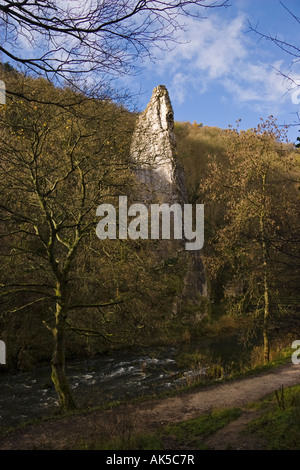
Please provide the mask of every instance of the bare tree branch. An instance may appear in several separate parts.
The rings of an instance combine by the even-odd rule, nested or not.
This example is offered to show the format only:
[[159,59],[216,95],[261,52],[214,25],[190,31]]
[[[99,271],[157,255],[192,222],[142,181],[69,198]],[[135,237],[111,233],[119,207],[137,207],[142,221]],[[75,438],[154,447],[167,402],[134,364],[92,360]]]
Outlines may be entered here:
[[[84,76],[92,74],[106,76],[134,73],[138,70],[137,60],[147,56],[153,58],[157,48],[168,49],[171,43],[177,40],[179,31],[184,27],[184,17],[203,18],[202,11],[209,9],[229,6],[228,0],[173,0],[169,2],[153,0],[109,0],[104,2],[99,0],[78,0],[71,3],[52,0],[29,2],[15,2],[4,0],[0,6],[0,51],[11,63],[24,68],[35,74],[58,80],[62,83],[76,77],[77,83]],[[27,50],[33,50],[31,57]]]

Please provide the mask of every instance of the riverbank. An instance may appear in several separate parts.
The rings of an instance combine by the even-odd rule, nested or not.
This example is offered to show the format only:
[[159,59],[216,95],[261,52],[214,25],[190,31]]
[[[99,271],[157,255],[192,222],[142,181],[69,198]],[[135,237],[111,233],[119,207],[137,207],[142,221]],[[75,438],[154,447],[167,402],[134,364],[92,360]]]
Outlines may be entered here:
[[[262,345],[256,345],[242,342],[237,332],[225,334],[223,330],[221,335],[196,339],[188,338],[176,346],[147,347],[116,351],[115,353],[87,359],[74,359],[67,362],[66,369],[75,402],[79,410],[107,408],[125,402],[139,402],[164,396],[173,396],[221,381],[235,379],[247,374],[252,374],[260,370],[278,365],[290,359],[292,338],[282,333],[273,338],[269,364],[264,366]],[[50,365],[45,365],[26,372],[9,372],[0,376],[0,432],[23,425],[33,420],[51,418],[59,413],[56,393],[52,382]]]
[[151,433],[167,425],[196,418],[215,409],[245,408],[249,402],[256,401],[277,390],[295,385],[300,384],[300,366],[289,363],[277,368],[259,373],[259,374],[207,387],[177,396],[120,406],[109,410],[89,412],[72,416],[36,424],[29,425],[12,432],[1,438],[0,449],[24,450],[35,449],[69,449],[82,448],[82,442],[98,441],[114,434],[116,427],[133,428],[135,433]]

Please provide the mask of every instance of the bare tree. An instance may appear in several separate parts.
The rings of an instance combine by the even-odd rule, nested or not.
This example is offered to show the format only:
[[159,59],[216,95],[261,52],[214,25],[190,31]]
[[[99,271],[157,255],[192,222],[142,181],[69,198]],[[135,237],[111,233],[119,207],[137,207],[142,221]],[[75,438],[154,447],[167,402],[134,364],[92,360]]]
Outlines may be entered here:
[[207,256],[206,265],[212,278],[226,271],[227,278],[224,284],[224,295],[227,311],[242,314],[252,313],[256,326],[261,325],[264,350],[264,362],[270,362],[270,326],[276,314],[295,312],[297,303],[293,279],[299,279],[299,254],[297,250],[299,226],[299,199],[298,195],[299,169],[296,153],[291,152],[289,147],[283,143],[286,138],[284,131],[278,127],[274,118],[271,117],[252,130],[229,129],[226,133],[226,154],[223,158],[210,157],[209,169],[206,178],[200,186],[208,211],[216,210],[219,205],[224,212],[216,225],[210,244],[217,255]]
[[[27,76],[17,77],[18,87],[8,80],[7,92],[10,96],[6,106],[1,108],[0,149],[1,153],[0,174],[0,234],[2,242],[1,251],[3,281],[0,286],[3,312],[14,312],[38,305],[50,305],[54,314],[49,328],[53,334],[52,378],[63,410],[75,407],[65,372],[65,349],[66,329],[79,330],[78,326],[68,324],[71,312],[117,305],[120,298],[106,298],[96,290],[93,298],[85,299],[74,280],[95,226],[95,205],[105,198],[112,197],[112,188],[130,184],[126,168],[129,152],[126,144],[114,149],[109,141],[120,137],[119,120],[110,101],[84,99],[110,78],[137,71],[138,59],[154,58],[157,48],[168,50],[171,43],[176,41],[187,17],[201,18],[203,11],[228,5],[228,0],[173,0],[169,2],[153,0],[24,0],[20,1],[2,0],[0,4],[0,51],[2,62],[8,61],[13,67],[36,77],[44,77],[55,85],[67,83],[86,93],[72,93],[66,88],[57,90],[51,85],[35,80],[34,86],[28,85]],[[116,174],[123,175],[127,182],[120,181]],[[99,108],[103,107],[101,117],[99,122]]]
[[18,1],[4,0],[0,5],[0,48],[3,63],[7,60],[14,66],[61,82],[74,80],[82,85],[87,77],[112,76],[137,71],[137,60],[153,56],[153,52],[156,47],[167,49],[172,41],[176,41],[178,33],[184,26],[183,19],[188,16],[200,18],[203,10],[227,6],[229,0],[173,0],[169,2],[152,0],[77,0],[73,1],[51,0],[26,0]]
[[[52,368],[52,377],[62,411],[75,407],[65,372],[65,344],[67,327],[79,331],[79,327],[70,323],[71,312],[109,307],[120,303],[122,298],[107,298],[105,290],[97,285],[86,293],[84,289],[84,277],[88,275],[91,285],[96,277],[93,273],[93,262],[89,270],[84,270],[86,253],[96,241],[94,232],[96,224],[95,209],[104,198],[113,198],[113,192],[121,185],[125,186],[123,178],[129,180],[126,157],[131,134],[121,127],[123,121],[130,122],[128,112],[109,103],[97,101],[85,101],[83,111],[77,106],[76,115],[54,105],[38,105],[16,98],[14,104],[8,108],[2,107],[0,117],[1,124],[0,141],[1,162],[0,167],[0,237],[1,241],[0,258],[0,284],[1,314],[13,314],[30,308],[33,313],[36,305],[44,314],[44,322],[53,334],[54,346],[51,364]],[[57,90],[43,79],[33,80],[27,79],[27,95],[33,92],[44,94],[46,99],[60,100],[60,94],[69,95],[70,90]],[[48,320],[46,313],[49,308],[55,314]],[[99,335],[106,336],[104,329]]]
[[[300,59],[300,48],[299,44],[290,42],[284,39],[281,34],[277,34],[273,35],[260,30],[259,24],[254,25],[249,22],[249,28],[250,32],[254,33],[258,36],[260,40],[265,40],[271,42],[289,56],[291,60],[290,64],[290,68],[289,72],[282,70],[277,70],[278,73],[283,77],[287,84],[289,84],[292,90],[299,95],[299,91],[298,91],[300,87],[299,78],[295,77],[293,70],[295,65],[299,65]],[[300,17],[298,16],[292,11],[281,1],[278,3],[280,3],[285,11],[289,16],[292,20],[300,25]],[[299,126],[300,121],[300,117],[298,113],[294,113],[297,115],[297,120],[293,123],[289,124],[289,126]],[[298,101],[298,95],[297,98]]]
[[[6,333],[12,338],[11,323],[24,325],[24,317],[29,319],[35,331],[39,330],[37,347],[46,351],[47,360],[53,343],[51,366],[53,381],[62,411],[75,406],[65,370],[66,350],[69,357],[85,339],[97,352],[117,344],[145,344],[145,338],[164,337],[166,330],[171,336],[170,327],[174,297],[181,291],[185,269],[184,259],[176,246],[160,253],[154,240],[99,240],[95,230],[98,223],[97,208],[100,203],[112,203],[117,209],[118,195],[127,195],[129,200],[136,200],[135,189],[140,194],[139,185],[135,178],[130,159],[130,148],[135,115],[109,101],[93,100],[76,101],[69,89],[56,88],[44,79],[33,79],[14,72],[4,78],[16,96],[9,96],[8,105],[0,107],[0,330],[4,323]],[[29,97],[33,94],[44,95],[45,105],[18,97],[23,92]],[[12,339],[19,360],[19,344],[24,341],[19,337]],[[21,353],[34,349],[33,344],[21,344]],[[71,108],[56,106],[56,102],[72,103]],[[9,357],[14,356],[10,347]]]
[[[300,49],[299,45],[294,44],[287,41],[283,39],[281,35],[274,35],[265,33],[259,30],[258,25],[255,26],[250,23],[249,24],[250,31],[255,33],[262,39],[270,41],[273,43],[291,57],[291,60],[295,63],[299,63],[300,59]],[[280,3],[293,20],[300,24],[300,18],[289,9],[287,7],[284,3],[280,1]],[[292,81],[292,77],[288,77],[291,79]]]

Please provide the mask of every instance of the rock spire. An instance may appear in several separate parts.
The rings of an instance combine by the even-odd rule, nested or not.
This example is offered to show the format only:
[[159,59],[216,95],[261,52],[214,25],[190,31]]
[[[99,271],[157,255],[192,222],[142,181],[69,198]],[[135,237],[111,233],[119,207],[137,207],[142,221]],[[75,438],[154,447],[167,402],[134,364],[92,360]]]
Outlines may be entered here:
[[[153,91],[151,99],[145,110],[138,116],[132,141],[131,152],[131,158],[138,179],[142,186],[141,200],[145,203],[169,203],[178,203],[182,205],[187,203],[187,193],[185,184],[184,173],[179,161],[174,130],[174,114],[167,88],[163,85],[158,85]],[[207,286],[205,272],[200,251],[190,251],[185,253],[187,264],[187,273],[185,281],[185,294],[191,300],[195,300],[198,295],[207,297]],[[182,252],[182,247],[177,247]]]
[[158,85],[154,90],[150,101],[147,107],[139,116],[136,125],[132,143],[131,153],[138,178],[144,185],[146,200],[149,202],[180,202],[185,203],[187,199],[183,171],[179,164],[176,145],[176,140],[174,132],[174,116],[172,107],[167,88],[162,85]]

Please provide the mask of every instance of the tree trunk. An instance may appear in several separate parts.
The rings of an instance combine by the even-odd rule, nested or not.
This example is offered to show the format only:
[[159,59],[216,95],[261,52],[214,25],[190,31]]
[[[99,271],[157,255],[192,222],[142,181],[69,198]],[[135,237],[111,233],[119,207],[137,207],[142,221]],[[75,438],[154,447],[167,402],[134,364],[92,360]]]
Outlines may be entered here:
[[55,326],[52,331],[53,332],[54,342],[53,354],[51,363],[52,369],[52,373],[51,377],[55,387],[58,397],[59,404],[61,411],[65,411],[72,410],[76,408],[72,395],[67,376],[65,372],[65,345],[66,323],[66,309],[59,299],[56,306],[55,320]]
[[265,207],[266,179],[266,175],[264,172],[262,179],[262,189],[263,195],[261,211],[260,218],[261,246],[262,250],[263,266],[263,274],[264,296],[264,310],[263,333],[263,337],[264,345],[263,343],[264,353],[264,362],[268,363],[270,359],[270,352],[269,329],[269,318],[270,314],[269,303],[269,285],[268,264],[267,249],[265,227]]
[[268,279],[267,272],[265,272],[264,277],[264,318],[263,329],[264,351],[264,363],[268,363],[270,359],[270,352],[269,331],[269,313],[270,315],[269,308],[269,292]]

